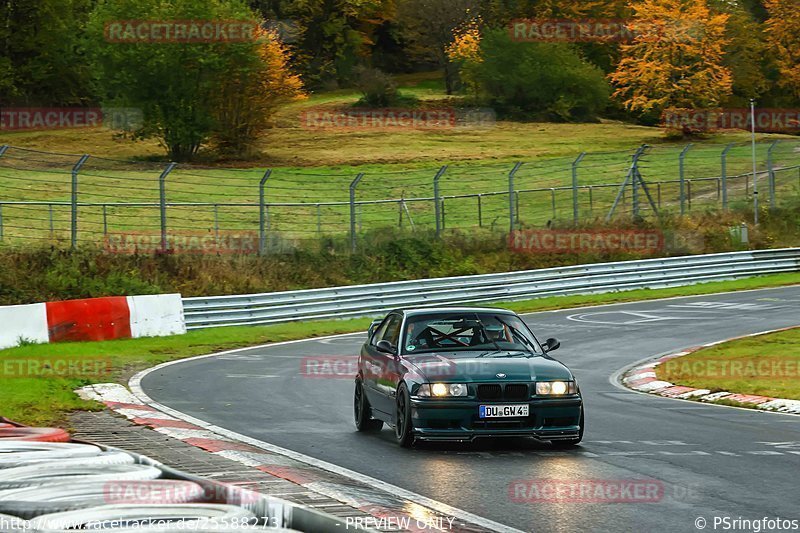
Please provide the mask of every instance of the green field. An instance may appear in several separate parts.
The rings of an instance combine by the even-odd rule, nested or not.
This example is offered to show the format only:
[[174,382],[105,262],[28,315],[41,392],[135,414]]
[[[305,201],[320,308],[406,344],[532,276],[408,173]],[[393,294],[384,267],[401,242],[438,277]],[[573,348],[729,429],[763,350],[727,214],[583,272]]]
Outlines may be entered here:
[[[516,206],[519,226],[541,226],[550,221],[572,220],[572,163],[581,152],[588,152],[578,168],[580,217],[589,222],[606,215],[628,171],[634,150],[644,142],[653,146],[641,161],[641,171],[661,209],[676,210],[678,197],[679,155],[686,142],[666,142],[663,130],[614,122],[591,124],[526,123],[499,121],[492,127],[434,130],[314,130],[303,128],[299,114],[310,109],[329,109],[354,103],[359,97],[351,91],[317,94],[279,110],[274,127],[263,139],[261,158],[208,166],[179,165],[167,178],[166,199],[170,204],[203,203],[191,206],[169,205],[167,212],[169,232],[223,236],[228,232],[257,232],[259,226],[258,183],[267,168],[273,169],[265,191],[270,233],[283,239],[300,240],[347,233],[350,229],[349,185],[358,173],[365,174],[355,193],[357,202],[394,201],[358,204],[356,222],[359,232],[386,226],[429,229],[435,227],[433,177],[443,164],[449,165],[440,182],[444,229],[500,231],[509,228],[508,174],[517,160],[524,163],[515,176]],[[67,243],[70,225],[71,169],[82,152],[92,155],[78,174],[79,240],[84,243],[100,243],[105,235],[136,231],[156,235],[160,229],[158,177],[166,164],[156,143],[116,140],[110,131],[100,129],[6,133],[0,141],[13,146],[0,159],[3,242]],[[729,200],[732,205],[750,198],[752,165],[747,132],[715,134],[696,142],[685,158],[685,175],[691,209],[721,204],[720,180],[721,170],[720,153],[727,143],[737,143],[728,156]],[[772,153],[779,199],[797,194],[800,177],[800,142],[797,137],[759,136],[758,155],[761,189],[765,191],[767,150],[772,140],[781,140]],[[463,98],[445,96],[438,81],[425,74],[402,78],[401,93],[419,98],[422,106],[463,106]],[[630,191],[626,192],[617,214],[629,217],[632,208]],[[137,206],[114,206],[120,202],[146,204]],[[40,202],[34,206],[7,202]]]
[[[62,358],[86,360],[100,359],[110,361],[110,373],[82,379],[70,379],[47,377],[12,378],[0,372],[0,404],[6,417],[33,425],[63,424],[68,413],[77,410],[100,409],[100,404],[81,400],[71,391],[92,383],[114,382],[125,383],[135,372],[163,362],[219,351],[267,343],[343,333],[364,331],[372,319],[317,321],[264,326],[216,328],[192,331],[184,335],[98,342],[27,345],[0,351],[0,370],[7,363],[11,365],[44,359],[55,360]],[[496,305],[520,312],[531,312],[602,304],[788,285],[800,284],[800,275],[792,273],[656,290],[646,289],[605,294],[552,297]]]
[[[787,399],[800,399],[800,376],[797,371],[800,367],[800,328],[786,331],[731,341],[698,351],[689,355],[676,359],[673,364],[661,364],[656,369],[657,377],[675,384],[710,390],[714,392],[724,391]],[[758,365],[764,361],[768,361],[769,365]]]

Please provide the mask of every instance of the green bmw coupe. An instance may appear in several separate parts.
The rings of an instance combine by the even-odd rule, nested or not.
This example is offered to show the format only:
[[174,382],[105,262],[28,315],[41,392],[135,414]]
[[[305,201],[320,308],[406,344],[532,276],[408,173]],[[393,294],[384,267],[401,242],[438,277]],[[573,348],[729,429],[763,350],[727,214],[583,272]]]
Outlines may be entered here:
[[417,440],[470,441],[479,437],[530,437],[549,441],[556,446],[574,446],[582,440],[584,425],[583,397],[569,368],[547,355],[561,345],[552,338],[541,344],[523,321],[512,311],[488,308],[398,309],[373,323],[359,357],[354,396],[355,425],[359,431],[379,431],[385,423],[394,428],[396,440],[401,446],[409,447]]

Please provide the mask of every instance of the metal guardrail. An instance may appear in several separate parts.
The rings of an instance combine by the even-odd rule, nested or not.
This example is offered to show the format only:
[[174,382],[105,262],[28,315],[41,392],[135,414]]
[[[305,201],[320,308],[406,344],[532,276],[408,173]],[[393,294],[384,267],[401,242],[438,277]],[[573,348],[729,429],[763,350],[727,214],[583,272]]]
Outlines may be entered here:
[[408,281],[249,295],[183,298],[187,329],[224,326],[265,324],[325,318],[354,317],[376,315],[398,307],[418,307],[486,302],[515,301],[550,296],[599,293],[646,288],[662,288],[775,273],[800,271],[800,248],[752,251],[583,265],[506,273]]

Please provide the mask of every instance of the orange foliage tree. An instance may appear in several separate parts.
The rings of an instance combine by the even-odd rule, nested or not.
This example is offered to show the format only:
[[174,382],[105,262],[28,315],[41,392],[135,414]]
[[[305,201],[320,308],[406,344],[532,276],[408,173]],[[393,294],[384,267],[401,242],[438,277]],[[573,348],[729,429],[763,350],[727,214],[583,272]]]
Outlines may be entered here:
[[781,74],[779,84],[790,91],[794,96],[800,98],[800,4],[795,0],[765,0],[764,4],[770,16],[766,22],[767,28],[767,38],[770,45],[777,53],[777,62]]
[[212,137],[215,146],[220,153],[228,155],[249,155],[253,152],[258,139],[270,126],[275,112],[279,106],[287,101],[306,97],[300,77],[292,72],[289,67],[289,53],[274,32],[260,28],[257,37],[257,52],[254,57],[254,61],[246,65],[237,65],[230,73],[217,95],[215,114],[216,127]]
[[634,14],[628,27],[634,35],[632,43],[622,46],[622,58],[610,78],[616,88],[613,97],[620,99],[626,108],[633,111],[658,112],[668,108],[708,108],[716,106],[731,93],[733,81],[731,72],[723,63],[727,41],[726,34],[727,14],[711,12],[705,0],[644,0],[628,4]]

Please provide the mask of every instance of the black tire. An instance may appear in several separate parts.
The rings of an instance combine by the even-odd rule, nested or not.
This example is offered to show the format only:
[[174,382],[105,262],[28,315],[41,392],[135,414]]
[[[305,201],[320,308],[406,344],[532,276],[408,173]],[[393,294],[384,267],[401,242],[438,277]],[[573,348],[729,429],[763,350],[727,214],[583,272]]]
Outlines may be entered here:
[[364,391],[362,382],[357,379],[355,383],[354,400],[354,417],[357,430],[361,432],[373,432],[380,431],[383,426],[383,421],[372,418],[372,414],[371,407]]
[[413,432],[413,427],[411,417],[411,410],[409,394],[405,384],[401,384],[398,389],[396,397],[395,437],[397,442],[401,447],[408,448],[414,444],[415,438]]
[[582,406],[581,410],[579,426],[579,434],[577,438],[565,440],[557,440],[551,441],[552,446],[556,448],[570,448],[575,446],[579,444],[582,440],[584,433],[584,411]]

